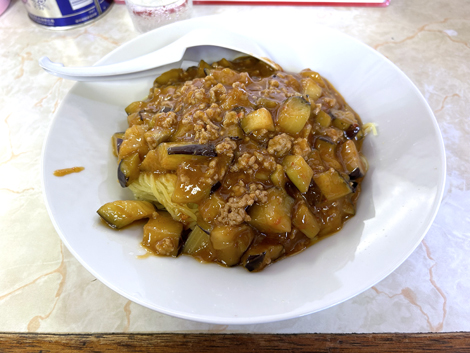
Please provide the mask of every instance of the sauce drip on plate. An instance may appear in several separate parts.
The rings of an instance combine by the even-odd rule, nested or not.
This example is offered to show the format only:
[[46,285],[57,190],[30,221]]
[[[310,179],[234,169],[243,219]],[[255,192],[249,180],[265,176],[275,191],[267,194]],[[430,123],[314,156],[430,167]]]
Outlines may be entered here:
[[73,173],[78,173],[84,170],[86,168],[82,167],[74,167],[70,168],[60,169],[54,171],[54,176],[60,177]]

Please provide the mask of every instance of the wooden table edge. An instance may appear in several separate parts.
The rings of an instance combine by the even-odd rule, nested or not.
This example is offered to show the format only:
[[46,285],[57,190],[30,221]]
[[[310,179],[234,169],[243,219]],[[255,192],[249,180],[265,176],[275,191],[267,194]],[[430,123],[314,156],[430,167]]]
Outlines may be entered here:
[[457,332],[453,333],[386,333],[364,334],[232,334],[216,333],[210,334],[188,333],[140,333],[128,334],[124,333],[62,334],[34,333],[0,333],[0,353],[19,352],[36,352],[40,353],[59,352],[145,352],[156,351],[165,353],[186,351],[195,352],[254,352],[259,353],[283,350],[299,352],[404,352],[470,352],[470,332]]

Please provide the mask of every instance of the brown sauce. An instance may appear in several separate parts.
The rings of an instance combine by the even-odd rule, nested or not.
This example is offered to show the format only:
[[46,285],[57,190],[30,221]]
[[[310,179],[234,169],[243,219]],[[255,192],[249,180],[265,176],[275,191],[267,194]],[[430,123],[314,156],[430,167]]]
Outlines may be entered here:
[[56,170],[53,172],[54,176],[61,177],[74,173],[78,173],[84,170],[86,168],[82,167],[71,167],[73,168],[68,168]]
[[[186,219],[179,219],[186,228],[199,226],[207,232],[211,241],[191,255],[200,261],[215,262],[231,266],[235,263],[244,266],[251,271],[258,271],[273,262],[304,250],[319,240],[340,230],[346,220],[354,216],[361,183],[366,172],[360,151],[364,134],[361,120],[329,82],[308,68],[296,74],[277,71],[254,59],[243,59],[229,62],[224,59],[211,65],[202,62],[186,71],[173,69],[157,78],[145,101],[135,102],[127,107],[129,129],[121,136],[116,150],[119,161],[129,169],[123,171],[132,190],[132,178],[138,183],[138,176],[147,175],[174,174],[177,178],[172,201],[198,205],[197,226]],[[207,147],[210,157],[171,155],[166,146],[181,145],[186,143]],[[141,162],[132,173],[126,161],[137,156]],[[248,226],[252,238],[244,233],[243,238],[236,235],[240,228]],[[264,122],[252,130],[249,124],[255,120]],[[308,114],[302,122],[303,109],[308,109]],[[291,166],[286,162],[289,156],[293,161]],[[223,240],[212,238],[220,233]],[[231,230],[227,235],[223,228]]]

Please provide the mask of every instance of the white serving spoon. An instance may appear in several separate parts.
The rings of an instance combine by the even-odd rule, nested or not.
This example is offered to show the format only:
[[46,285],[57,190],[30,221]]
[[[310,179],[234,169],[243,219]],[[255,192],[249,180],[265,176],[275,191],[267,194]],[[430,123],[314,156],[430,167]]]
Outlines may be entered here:
[[169,64],[180,61],[188,48],[200,46],[215,46],[230,49],[242,53],[250,55],[261,60],[276,69],[280,69],[280,66],[271,61],[257,43],[250,39],[242,35],[219,29],[196,29],[181,37],[172,43],[160,49],[140,57],[119,63],[101,66],[81,67],[66,67],[61,63],[52,62],[48,57],[43,57],[39,60],[39,64],[44,70],[53,75],[72,80],[79,81],[96,81],[114,79],[123,79],[139,77],[149,74],[151,70]]

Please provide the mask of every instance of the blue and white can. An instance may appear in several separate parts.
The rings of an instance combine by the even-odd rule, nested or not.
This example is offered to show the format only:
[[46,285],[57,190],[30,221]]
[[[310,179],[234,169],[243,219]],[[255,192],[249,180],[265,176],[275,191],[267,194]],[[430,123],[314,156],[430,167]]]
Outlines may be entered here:
[[29,16],[31,20],[40,25],[51,29],[62,30],[74,28],[87,24],[96,20],[106,13],[114,0],[23,0]]

